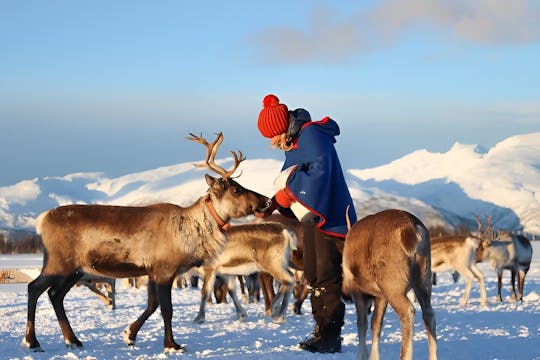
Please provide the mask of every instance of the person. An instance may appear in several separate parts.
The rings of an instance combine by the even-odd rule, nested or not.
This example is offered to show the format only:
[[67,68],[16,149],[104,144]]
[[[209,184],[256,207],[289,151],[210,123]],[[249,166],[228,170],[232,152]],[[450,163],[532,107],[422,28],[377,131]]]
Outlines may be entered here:
[[340,132],[338,124],[328,116],[319,121],[312,121],[309,112],[301,108],[291,111],[272,93],[263,98],[263,107],[258,116],[258,128],[263,137],[268,138],[273,147],[284,150],[285,158],[282,170],[287,176],[283,187],[278,190],[272,199],[272,204],[266,212],[267,216],[276,209],[288,216],[292,216],[291,205],[298,204],[309,211],[309,215],[301,218],[304,235],[304,274],[310,287],[312,314],[316,324],[313,333],[299,344],[303,350],[320,353],[332,353],[341,351],[341,329],[344,323],[345,305],[341,298],[342,272],[341,264],[342,258],[339,249],[347,233],[346,212],[349,206],[348,214],[352,224],[356,221],[356,215],[352,201],[334,144]]

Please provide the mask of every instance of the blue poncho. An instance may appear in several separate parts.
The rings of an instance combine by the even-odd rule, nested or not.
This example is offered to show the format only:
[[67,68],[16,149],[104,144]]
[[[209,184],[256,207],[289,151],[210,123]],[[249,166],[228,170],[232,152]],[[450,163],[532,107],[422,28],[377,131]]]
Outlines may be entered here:
[[294,200],[299,202],[319,217],[318,228],[323,232],[334,236],[345,237],[347,233],[346,218],[346,208],[350,204],[349,217],[352,223],[356,222],[356,215],[352,201],[334,145],[336,136],[340,133],[339,127],[335,121],[326,116],[323,120],[304,124],[297,137],[292,150],[285,152],[285,161],[283,170],[295,165],[295,168],[289,176],[286,183],[286,191]]

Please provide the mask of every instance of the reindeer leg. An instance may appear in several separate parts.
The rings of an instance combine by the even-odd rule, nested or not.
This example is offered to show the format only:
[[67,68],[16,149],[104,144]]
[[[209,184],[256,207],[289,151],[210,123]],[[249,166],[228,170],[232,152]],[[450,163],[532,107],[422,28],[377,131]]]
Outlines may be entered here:
[[413,288],[417,299],[420,305],[422,311],[422,315],[428,339],[429,360],[437,360],[437,347],[436,326],[436,322],[435,313],[432,307],[431,302],[431,289],[424,286],[420,280],[417,284],[414,284]]
[[265,272],[259,272],[259,279],[262,288],[265,305],[265,315],[271,315],[271,305],[275,296],[273,284],[273,276]]
[[236,286],[235,282],[236,278],[235,276],[225,276],[228,287],[228,293],[231,297],[233,301],[236,311],[238,320],[241,321],[245,320],[247,318],[247,314],[245,310],[242,306],[236,294]]
[[401,344],[400,359],[405,360],[412,360],[412,354],[413,350],[412,345],[412,338],[414,319],[414,313],[415,311],[413,306],[405,294],[401,293],[397,293],[393,294],[386,294],[390,304],[398,316],[401,324],[402,340]]
[[[240,284],[240,289],[242,300],[245,303],[249,303],[249,291],[250,290],[246,291],[246,285],[244,281],[244,279],[242,275],[237,275],[238,280]],[[228,291],[230,295],[230,286],[228,290]]]
[[372,316],[371,324],[372,334],[372,344],[369,359],[372,360],[379,360],[379,352],[380,338],[384,316],[387,308],[388,302],[384,297],[376,297],[375,300],[374,312]]
[[523,301],[524,285],[525,278],[526,274],[526,271],[522,270],[519,270],[518,273],[518,292],[519,290],[518,299],[519,301]]
[[43,352],[43,351],[35,335],[35,315],[38,299],[41,295],[51,284],[54,281],[55,277],[45,275],[42,273],[34,280],[28,284],[28,300],[27,319],[25,335],[22,345],[36,352]]
[[498,290],[497,297],[499,302],[502,302],[501,290],[502,286],[502,270],[500,270],[497,272],[498,282]]
[[172,281],[172,277],[171,280],[164,284],[156,284],[158,298],[162,316],[164,323],[165,334],[164,335],[164,346],[165,352],[175,352],[177,351],[182,352],[186,349],[174,341],[172,330],[172,320],[173,310],[171,298]]
[[310,292],[309,288],[307,285],[307,283],[304,283],[303,286],[303,291],[301,295],[300,299],[295,302],[295,308],[297,304],[298,310],[299,312],[301,308],[306,299]]
[[284,323],[285,321],[286,312],[288,307],[289,301],[292,291],[292,284],[282,283],[279,288],[278,293],[274,300],[272,304],[272,321],[275,323]]
[[511,280],[512,292],[511,299],[512,301],[516,301],[517,297],[515,285],[516,281],[516,277],[517,271],[516,266],[513,266],[511,270]]
[[[226,304],[227,302],[228,285],[226,280],[223,275],[216,275],[215,278],[215,282],[213,288],[214,297],[215,297],[216,304]],[[212,303],[212,301],[210,297],[208,303]]]
[[352,297],[355,304],[357,319],[357,331],[359,339],[357,359],[360,360],[368,360],[368,354],[366,338],[368,323],[367,319],[371,302],[370,297],[366,295],[359,293],[353,293]]
[[461,276],[465,279],[466,283],[466,287],[465,288],[463,297],[460,300],[460,305],[464,306],[467,305],[468,301],[469,301],[470,293],[474,276],[470,269],[469,268],[465,268],[460,271]]
[[278,314],[281,307],[281,305],[284,300],[284,293],[278,290],[278,291],[273,299],[271,303],[270,310],[270,315],[273,319]]
[[52,287],[49,289],[48,294],[60,326],[66,346],[72,348],[78,348],[83,347],[82,343],[76,337],[71,327],[64,309],[63,301],[66,295],[69,291],[80,279],[83,275],[83,273],[79,271],[75,271],[75,272],[54,282]]
[[214,286],[215,280],[215,272],[211,270],[205,270],[203,277],[203,285],[201,289],[201,299],[199,311],[193,322],[194,323],[200,324],[204,323],[205,319],[205,310],[207,302],[211,295],[212,290]]
[[301,308],[306,298],[309,293],[309,290],[307,286],[307,282],[304,277],[303,272],[297,271],[295,273],[296,283],[293,292],[293,296],[295,300],[293,306],[293,310],[294,314],[298,315],[302,314]]
[[147,286],[147,307],[137,320],[127,327],[124,331],[123,339],[125,343],[131,346],[135,344],[136,337],[138,332],[147,319],[154,313],[158,306],[157,288],[155,282],[149,279]]
[[258,272],[245,276],[245,284],[247,289],[248,297],[247,302],[250,303],[259,303],[260,301],[260,289],[259,274]]
[[272,311],[272,318],[274,323],[284,323],[287,310],[293,287],[295,277],[293,273],[288,266],[278,266],[274,269],[265,269],[276,278],[280,283],[280,285],[277,296],[275,297],[271,307]]
[[486,307],[488,303],[487,296],[485,288],[485,284],[482,272],[481,272],[475,264],[471,264],[471,270],[478,281],[479,282],[481,299],[481,305]]

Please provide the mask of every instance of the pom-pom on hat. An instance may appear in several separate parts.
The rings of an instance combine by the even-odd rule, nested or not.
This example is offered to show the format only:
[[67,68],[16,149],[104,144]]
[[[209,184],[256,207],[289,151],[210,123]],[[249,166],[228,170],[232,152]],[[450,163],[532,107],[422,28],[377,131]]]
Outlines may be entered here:
[[263,102],[263,109],[260,111],[258,119],[258,128],[262,135],[267,138],[271,138],[275,136],[286,132],[288,127],[289,120],[288,107],[284,104],[280,104],[277,96],[270,94],[264,97]]

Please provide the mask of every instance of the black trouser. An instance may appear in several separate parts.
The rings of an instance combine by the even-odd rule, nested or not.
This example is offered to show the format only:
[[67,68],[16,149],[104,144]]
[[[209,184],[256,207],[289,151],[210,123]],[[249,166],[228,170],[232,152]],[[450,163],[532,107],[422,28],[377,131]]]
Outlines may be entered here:
[[311,298],[312,311],[318,330],[316,330],[320,336],[329,338],[333,337],[340,336],[344,318],[345,306],[341,299],[342,271],[342,256],[337,247],[336,241],[344,241],[340,238],[324,234],[317,229],[315,223],[311,222],[307,223],[303,223],[304,237],[304,254],[303,258],[304,268],[304,275],[311,289]]

